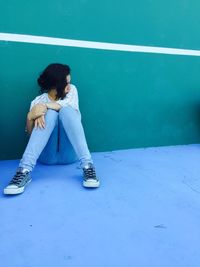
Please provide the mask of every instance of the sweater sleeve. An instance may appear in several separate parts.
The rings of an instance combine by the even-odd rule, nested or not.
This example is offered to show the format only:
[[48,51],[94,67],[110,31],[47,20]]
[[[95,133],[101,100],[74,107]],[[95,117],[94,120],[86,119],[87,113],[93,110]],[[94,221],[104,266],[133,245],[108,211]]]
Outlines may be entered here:
[[30,110],[34,107],[33,106],[39,103],[47,103],[47,98],[46,100],[45,94],[41,94],[43,95],[38,96],[32,101],[31,102],[29,111],[32,111]]
[[70,91],[63,100],[61,100],[55,101],[63,107],[70,106],[76,110],[80,111],[79,110],[79,105],[78,92],[76,86],[72,85],[71,84],[71,89]]

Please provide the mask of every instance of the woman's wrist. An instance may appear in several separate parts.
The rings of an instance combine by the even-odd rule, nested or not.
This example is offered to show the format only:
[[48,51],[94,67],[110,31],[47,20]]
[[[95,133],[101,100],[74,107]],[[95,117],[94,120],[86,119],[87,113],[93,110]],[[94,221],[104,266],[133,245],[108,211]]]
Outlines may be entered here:
[[47,109],[51,109],[57,111],[59,111],[61,107],[60,104],[59,104],[56,102],[48,102],[50,103],[46,103],[46,105]]

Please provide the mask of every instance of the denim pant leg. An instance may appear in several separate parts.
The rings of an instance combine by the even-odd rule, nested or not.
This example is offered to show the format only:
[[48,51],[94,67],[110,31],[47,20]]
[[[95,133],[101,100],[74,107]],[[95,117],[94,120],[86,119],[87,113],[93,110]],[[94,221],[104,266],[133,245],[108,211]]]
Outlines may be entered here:
[[81,119],[81,115],[79,111],[75,110],[71,107],[62,107],[59,112],[59,119],[62,123],[64,129],[72,145],[81,164],[81,167],[83,167],[89,163],[93,163],[87,144],[82,124]]
[[58,120],[54,129],[51,135],[47,144],[43,150],[38,160],[39,161],[44,164],[50,165],[57,164],[69,164],[74,163],[78,159],[74,150],[65,132],[61,121],[59,120]]
[[57,164],[70,164],[75,162],[79,159],[78,158],[70,141],[64,129],[62,122],[59,117],[58,123],[59,127],[58,128],[58,147],[57,160]]
[[59,139],[59,129],[58,120],[57,118],[55,126],[47,143],[40,155],[38,159],[38,161],[42,163],[43,164],[50,165],[57,164],[58,158],[59,149],[58,148],[59,142],[58,137]]
[[36,164],[36,162],[47,143],[55,126],[58,119],[58,112],[57,112],[53,110],[48,110],[45,116],[45,128],[43,129],[38,128],[34,128],[32,132],[28,143],[24,153],[20,162],[19,167],[22,167],[32,171],[34,167]]

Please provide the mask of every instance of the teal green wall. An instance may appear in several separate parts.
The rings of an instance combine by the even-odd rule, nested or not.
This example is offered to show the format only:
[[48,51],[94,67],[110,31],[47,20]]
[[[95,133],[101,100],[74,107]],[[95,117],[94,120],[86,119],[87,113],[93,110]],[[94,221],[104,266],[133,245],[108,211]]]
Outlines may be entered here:
[[[36,79],[42,69],[48,64],[54,62],[68,63],[72,68],[73,83],[78,86],[81,111],[85,130],[91,151],[101,151],[139,147],[196,143],[200,141],[200,122],[199,118],[200,82],[199,74],[200,66],[200,58],[198,57],[125,52],[66,47],[8,42],[0,42],[0,62],[1,104],[0,122],[1,126],[0,137],[1,159],[20,158],[28,139],[25,135],[24,130],[26,114],[31,100],[38,94]],[[94,41],[170,47],[190,49],[200,49],[200,37],[198,33],[200,22],[199,10],[200,2],[196,1],[182,0],[165,2],[146,0],[136,1],[126,0],[122,2],[101,0],[101,2],[93,0],[55,1],[8,1],[1,5],[0,32],[28,34]]]

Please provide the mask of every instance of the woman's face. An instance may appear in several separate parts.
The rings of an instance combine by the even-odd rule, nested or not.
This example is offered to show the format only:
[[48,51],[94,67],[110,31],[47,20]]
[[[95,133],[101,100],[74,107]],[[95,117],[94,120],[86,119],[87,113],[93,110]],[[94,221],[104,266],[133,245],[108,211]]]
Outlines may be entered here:
[[66,76],[66,80],[68,84],[67,85],[65,88],[65,93],[68,93],[70,90],[70,84],[71,78],[70,74]]
[[70,83],[71,79],[71,75],[70,74],[66,76],[66,79],[67,83]]

